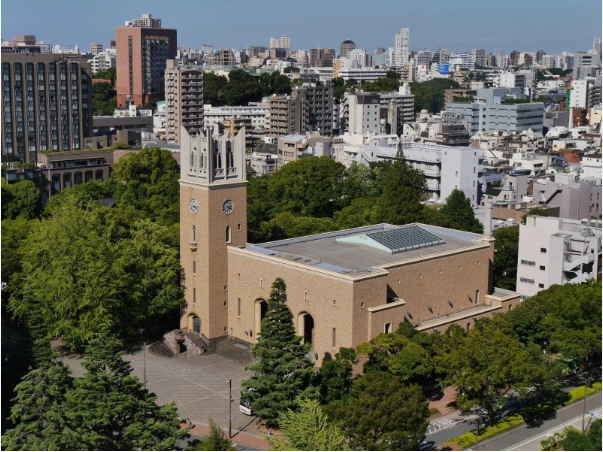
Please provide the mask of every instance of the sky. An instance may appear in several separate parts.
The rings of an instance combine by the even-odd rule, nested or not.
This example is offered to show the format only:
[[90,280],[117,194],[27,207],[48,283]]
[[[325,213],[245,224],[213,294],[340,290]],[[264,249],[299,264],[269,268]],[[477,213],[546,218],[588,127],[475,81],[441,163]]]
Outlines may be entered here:
[[512,50],[527,51],[545,50],[547,54],[592,49],[593,38],[602,36],[602,0],[506,0],[502,2],[486,0],[259,0],[40,0],[2,0],[0,6],[2,40],[11,40],[14,34],[34,34],[38,40],[70,47],[77,45],[86,52],[93,41],[107,46],[115,35],[115,28],[146,13],[162,20],[162,27],[178,29],[178,44],[190,48],[200,48],[202,44],[213,44],[215,48],[242,49],[250,45],[268,46],[270,37],[289,36],[292,50],[316,47],[333,47],[338,52],[341,41],[350,38],[360,47],[370,52],[379,47],[393,47],[395,34],[402,28],[410,28],[410,50],[434,50],[439,46],[453,52],[482,48],[489,52],[501,47],[506,55]]

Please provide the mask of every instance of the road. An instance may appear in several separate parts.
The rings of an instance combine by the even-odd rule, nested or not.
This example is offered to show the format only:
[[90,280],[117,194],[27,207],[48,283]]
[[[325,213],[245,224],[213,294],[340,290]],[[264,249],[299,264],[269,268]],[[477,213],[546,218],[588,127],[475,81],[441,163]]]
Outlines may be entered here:
[[[555,419],[544,421],[541,426],[532,428],[523,425],[511,431],[499,435],[491,439],[480,442],[478,446],[473,448],[473,450],[511,450],[520,451],[541,450],[540,441],[557,430],[561,431],[567,426],[572,425],[576,425],[581,429],[582,416],[584,404],[582,400],[558,410]],[[601,416],[601,393],[597,393],[587,397],[586,402],[587,418],[589,413],[592,412]]]

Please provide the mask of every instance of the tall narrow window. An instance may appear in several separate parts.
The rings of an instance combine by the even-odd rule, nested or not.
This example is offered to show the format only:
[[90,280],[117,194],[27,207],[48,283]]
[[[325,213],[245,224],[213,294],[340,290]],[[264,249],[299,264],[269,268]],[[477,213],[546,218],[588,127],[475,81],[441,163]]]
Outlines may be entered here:
[[231,243],[231,230],[230,226],[226,226],[225,233],[225,239],[226,243]]
[[196,288],[193,288],[193,304],[196,303]]
[[194,224],[192,227],[192,241],[196,241],[196,227]]
[[332,328],[332,347],[335,348],[336,348],[336,328]]
[[237,303],[237,313],[238,317],[241,317],[241,298],[238,298]]
[[475,301],[476,304],[479,304],[479,300],[480,292],[479,290],[476,290]]
[[196,274],[196,261],[193,261],[193,274]]

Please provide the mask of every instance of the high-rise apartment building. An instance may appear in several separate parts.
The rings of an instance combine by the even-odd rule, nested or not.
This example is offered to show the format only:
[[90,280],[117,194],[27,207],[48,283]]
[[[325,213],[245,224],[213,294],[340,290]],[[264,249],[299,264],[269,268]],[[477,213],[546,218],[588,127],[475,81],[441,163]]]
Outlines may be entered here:
[[290,48],[290,40],[289,36],[286,36],[284,35],[280,37],[280,48],[287,50],[291,49]]
[[92,136],[92,87],[89,64],[78,56],[34,53],[17,53],[2,55],[2,100],[3,104],[2,117],[2,159],[8,161],[37,162],[37,153],[45,150],[57,151],[80,150],[84,144],[84,137]]
[[340,56],[341,58],[345,58],[349,57],[351,51],[355,49],[356,49],[356,45],[353,40],[347,39],[340,44]]
[[302,100],[302,110],[303,114],[302,131],[318,131],[323,136],[332,136],[333,132],[333,88],[330,83],[315,82],[317,83],[306,83],[301,87],[295,89],[292,94],[292,98],[298,98]]
[[302,99],[299,97],[294,98],[291,96],[279,96],[273,95],[269,100],[269,127],[271,135],[277,137],[302,132]]
[[335,57],[335,50],[331,48],[322,48],[318,47],[310,50],[310,60],[309,62],[311,67],[320,67],[331,64]]
[[152,14],[143,14],[141,18],[133,19],[131,22],[131,26],[135,27],[144,28],[161,28],[161,19],[152,18]]
[[486,53],[484,49],[472,49],[472,54],[475,66],[483,67],[486,66]]
[[594,38],[593,43],[593,51],[600,54],[602,53],[602,39],[600,38]]
[[269,48],[278,48],[279,46],[279,39],[277,38],[270,38],[269,44]]
[[[116,62],[117,84],[117,107],[125,107],[128,96],[132,99],[135,105],[139,106],[162,100],[164,96],[165,82],[164,78],[167,60],[176,58],[177,50],[177,30],[161,28],[161,19],[153,19],[150,15],[143,15],[142,19],[136,19],[128,26],[116,28],[116,45],[117,57]],[[133,24],[141,24],[146,26],[137,26]]]
[[496,61],[496,65],[498,68],[502,68],[506,66],[505,63],[503,55],[503,49],[501,48],[496,48],[494,52],[494,54]]
[[409,59],[409,28],[402,28],[399,33],[395,34],[394,58],[394,67],[402,67]]
[[103,52],[104,49],[103,44],[99,43],[91,43],[90,46],[90,53],[94,56],[95,56],[100,53]]
[[168,60],[165,75],[165,99],[166,121],[166,138],[169,143],[180,144],[181,125],[191,135],[199,133],[203,127],[204,118],[203,101],[203,71],[199,69],[185,68],[179,68],[176,60]]

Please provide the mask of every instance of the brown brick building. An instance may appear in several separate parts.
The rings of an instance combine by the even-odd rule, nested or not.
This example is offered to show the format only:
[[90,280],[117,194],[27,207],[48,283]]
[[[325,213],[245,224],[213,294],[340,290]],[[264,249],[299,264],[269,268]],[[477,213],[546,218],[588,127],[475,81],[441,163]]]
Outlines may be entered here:
[[161,100],[163,100],[165,91],[164,74],[167,59],[175,59],[177,52],[177,30],[161,28],[159,24],[159,28],[145,28],[138,26],[117,27],[115,31],[116,35],[116,71],[117,107],[126,107],[126,98],[130,95],[135,105],[140,106]]
[[226,336],[250,344],[257,340],[273,281],[280,276],[287,284],[288,305],[293,315],[298,334],[311,344],[317,365],[343,347],[354,347],[381,333],[394,332],[400,323],[406,321],[423,331],[444,331],[452,322],[469,329],[478,318],[514,308],[519,302],[519,294],[492,288],[490,270],[494,253],[494,240],[486,236],[421,224],[398,226],[382,224],[255,245],[246,243],[246,185],[244,169],[244,130],[231,140],[224,137],[210,136],[210,132],[191,137],[182,129],[181,158],[181,260],[186,303],[181,320],[181,327],[210,339]]

